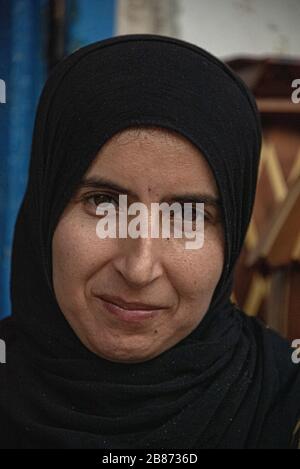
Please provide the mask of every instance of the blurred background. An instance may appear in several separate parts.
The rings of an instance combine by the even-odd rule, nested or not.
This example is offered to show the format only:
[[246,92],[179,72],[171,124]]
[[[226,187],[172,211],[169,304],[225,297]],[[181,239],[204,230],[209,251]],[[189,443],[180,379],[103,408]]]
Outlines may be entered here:
[[263,130],[263,144],[254,213],[236,270],[233,299],[248,315],[256,315],[288,339],[300,338],[300,0],[38,0],[0,0],[0,318],[11,314],[9,285],[13,230],[17,214],[26,186],[34,117],[38,99],[43,85],[53,66],[66,55],[89,43],[115,35],[131,33],[153,33],[177,37],[201,46],[225,61],[247,84],[255,95],[262,120]]

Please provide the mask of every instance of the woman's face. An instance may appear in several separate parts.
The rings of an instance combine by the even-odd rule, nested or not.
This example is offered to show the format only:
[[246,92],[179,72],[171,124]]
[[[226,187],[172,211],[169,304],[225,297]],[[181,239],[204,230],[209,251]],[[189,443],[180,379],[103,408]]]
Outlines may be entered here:
[[[105,185],[79,188],[65,209],[55,230],[52,242],[53,284],[58,303],[63,314],[78,337],[89,350],[106,359],[116,362],[132,363],[146,361],[162,353],[183,339],[195,329],[207,311],[214,291],[222,272],[224,257],[224,236],[219,205],[205,203],[204,244],[200,249],[185,249],[186,238],[165,237],[151,238],[101,238],[97,235],[96,226],[100,216],[96,214],[97,205],[102,202],[114,203],[117,212],[119,194],[127,194],[127,204],[142,202],[150,210],[152,202],[186,202],[184,196],[193,194],[201,202],[203,194],[218,200],[219,196],[213,175],[203,156],[188,140],[178,134],[160,129],[128,129],[112,137],[101,149],[82,179],[102,179],[114,186],[120,186],[121,190]],[[108,310],[106,301],[115,299],[131,303],[137,302],[161,308],[149,318],[129,321]]]

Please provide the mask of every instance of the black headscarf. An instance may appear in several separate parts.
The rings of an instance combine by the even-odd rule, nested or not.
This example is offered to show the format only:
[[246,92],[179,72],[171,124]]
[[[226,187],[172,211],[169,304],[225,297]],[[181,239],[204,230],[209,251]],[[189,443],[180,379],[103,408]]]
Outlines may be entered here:
[[[83,47],[61,61],[52,71],[43,90],[36,115],[27,188],[16,222],[13,245],[11,281],[12,317],[1,322],[0,335],[7,342],[7,364],[0,367],[1,387],[0,396],[1,446],[20,448],[139,448],[184,449],[228,447],[289,447],[299,413],[299,367],[293,364],[288,344],[253,318],[249,318],[230,302],[233,268],[241,249],[251,215],[255,193],[261,141],[260,123],[254,99],[242,81],[223,63],[203,49],[176,39],[151,35],[130,35],[117,37]],[[186,137],[200,149],[212,170],[221,196],[226,242],[225,260],[222,274],[205,317],[192,333],[156,358],[137,364],[115,363],[97,356],[84,347],[70,327],[59,307],[53,290],[51,240],[59,218],[81,179],[103,144],[118,131],[136,125],[152,125],[174,130]]]

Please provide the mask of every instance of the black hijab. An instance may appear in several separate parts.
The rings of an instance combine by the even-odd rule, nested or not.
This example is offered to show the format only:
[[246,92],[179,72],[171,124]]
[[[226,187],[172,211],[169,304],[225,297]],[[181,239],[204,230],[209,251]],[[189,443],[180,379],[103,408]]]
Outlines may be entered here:
[[[300,368],[293,364],[288,344],[253,318],[249,318],[230,302],[233,268],[241,249],[251,215],[255,193],[261,141],[260,124],[254,99],[242,81],[219,60],[200,48],[176,39],[151,35],[119,36],[83,47],[61,61],[52,71],[43,90],[36,115],[27,188],[18,215],[14,233],[11,281],[12,317],[1,322],[0,335],[7,343],[7,363],[0,368],[1,388],[0,394],[1,446],[17,448],[140,448],[183,449],[230,447],[289,447],[299,414]],[[115,363],[98,357],[84,347],[71,329],[59,308],[52,286],[51,240],[59,218],[78,184],[102,145],[119,130],[138,125],[152,125],[174,130],[185,136],[200,149],[213,171],[221,198],[226,238],[226,250],[223,272],[204,319],[190,335],[154,359],[138,364]]]

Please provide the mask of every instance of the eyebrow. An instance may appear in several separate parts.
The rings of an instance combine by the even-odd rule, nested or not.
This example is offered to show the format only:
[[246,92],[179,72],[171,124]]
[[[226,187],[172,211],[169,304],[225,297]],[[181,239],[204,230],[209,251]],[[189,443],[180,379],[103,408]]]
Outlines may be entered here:
[[[134,198],[138,198],[137,196],[131,189],[123,187],[118,184],[107,179],[102,177],[89,177],[82,180],[78,186],[78,190],[82,189],[87,188],[107,189],[115,191],[122,194],[126,194]],[[181,195],[182,194],[173,195],[169,198],[173,202],[186,202],[197,203],[201,202],[218,207],[220,206],[220,199],[211,194],[203,193],[186,193]]]

